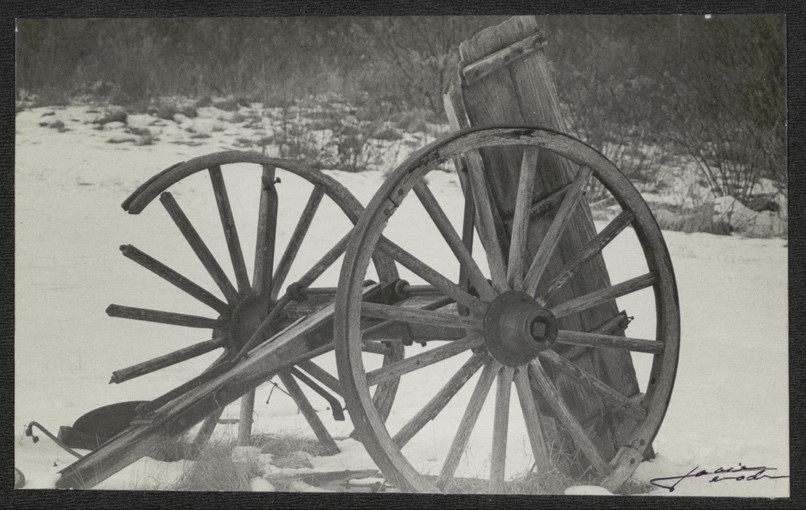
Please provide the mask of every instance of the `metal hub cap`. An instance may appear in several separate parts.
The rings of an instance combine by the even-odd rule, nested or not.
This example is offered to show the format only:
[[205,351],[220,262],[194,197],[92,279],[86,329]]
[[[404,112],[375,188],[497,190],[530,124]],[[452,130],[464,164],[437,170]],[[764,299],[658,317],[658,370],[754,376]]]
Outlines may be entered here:
[[508,366],[518,366],[526,364],[537,356],[539,352],[551,348],[556,338],[558,329],[556,319],[550,311],[542,307],[528,294],[518,291],[508,291],[498,296],[491,304],[484,318],[484,338],[488,349],[495,359]]

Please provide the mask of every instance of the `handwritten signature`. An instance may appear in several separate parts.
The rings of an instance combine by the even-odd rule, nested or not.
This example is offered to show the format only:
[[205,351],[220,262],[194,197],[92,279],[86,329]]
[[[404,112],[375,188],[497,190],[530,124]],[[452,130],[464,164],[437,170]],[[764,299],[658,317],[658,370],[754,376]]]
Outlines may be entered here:
[[720,467],[712,471],[700,469],[698,465],[685,474],[667,477],[656,478],[649,480],[652,485],[665,489],[672,493],[683,480],[690,478],[710,477],[707,482],[714,483],[728,480],[739,481],[755,481],[763,479],[770,479],[789,478],[789,475],[778,475],[778,476],[767,474],[767,471],[776,471],[777,468],[762,466],[745,466],[740,462],[738,466],[724,467]]

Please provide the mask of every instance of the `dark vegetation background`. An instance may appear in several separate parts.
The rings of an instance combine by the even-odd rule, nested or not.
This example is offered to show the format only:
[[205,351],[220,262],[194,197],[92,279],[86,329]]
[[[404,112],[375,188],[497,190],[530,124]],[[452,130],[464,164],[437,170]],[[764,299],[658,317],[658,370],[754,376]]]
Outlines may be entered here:
[[[228,97],[236,103],[260,102],[267,107],[297,105],[312,97],[339,98],[360,121],[371,122],[376,137],[378,123],[392,121],[403,130],[420,130],[428,123],[445,123],[440,97],[455,73],[459,43],[482,28],[504,21],[505,17],[358,17],[143,19],[25,19],[17,22],[17,99],[41,105],[63,105],[83,96],[125,106],[131,111],[145,111],[162,97],[179,95],[209,102],[210,97]],[[667,155],[682,155],[695,163],[701,183],[717,197],[730,196],[750,206],[766,203],[755,188],[760,178],[768,178],[786,195],[786,105],[785,22],[783,15],[740,16],[539,16],[549,36],[547,52],[572,132],[604,153],[636,181],[651,181],[663,159],[651,158],[637,147],[660,147]]]

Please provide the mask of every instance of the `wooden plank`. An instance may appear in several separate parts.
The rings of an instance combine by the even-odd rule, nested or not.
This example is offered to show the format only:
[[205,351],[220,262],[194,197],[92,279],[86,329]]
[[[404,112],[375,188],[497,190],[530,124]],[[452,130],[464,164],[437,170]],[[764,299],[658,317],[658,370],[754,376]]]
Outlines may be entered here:
[[517,60],[532,53],[545,44],[546,38],[543,33],[538,33],[521,40],[510,45],[468,65],[462,69],[462,75],[467,85],[471,85],[477,81],[495,72]]

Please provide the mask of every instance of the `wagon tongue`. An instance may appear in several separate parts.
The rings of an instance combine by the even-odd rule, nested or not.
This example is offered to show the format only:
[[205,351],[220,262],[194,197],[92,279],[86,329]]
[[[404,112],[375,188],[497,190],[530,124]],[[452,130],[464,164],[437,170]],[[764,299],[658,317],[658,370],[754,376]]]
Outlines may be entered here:
[[556,338],[558,329],[556,319],[550,311],[542,307],[528,294],[518,291],[508,291],[498,296],[491,304],[485,316],[483,329],[485,341],[490,353],[503,364],[509,366],[518,366],[526,364],[537,356],[541,351],[551,348]]

